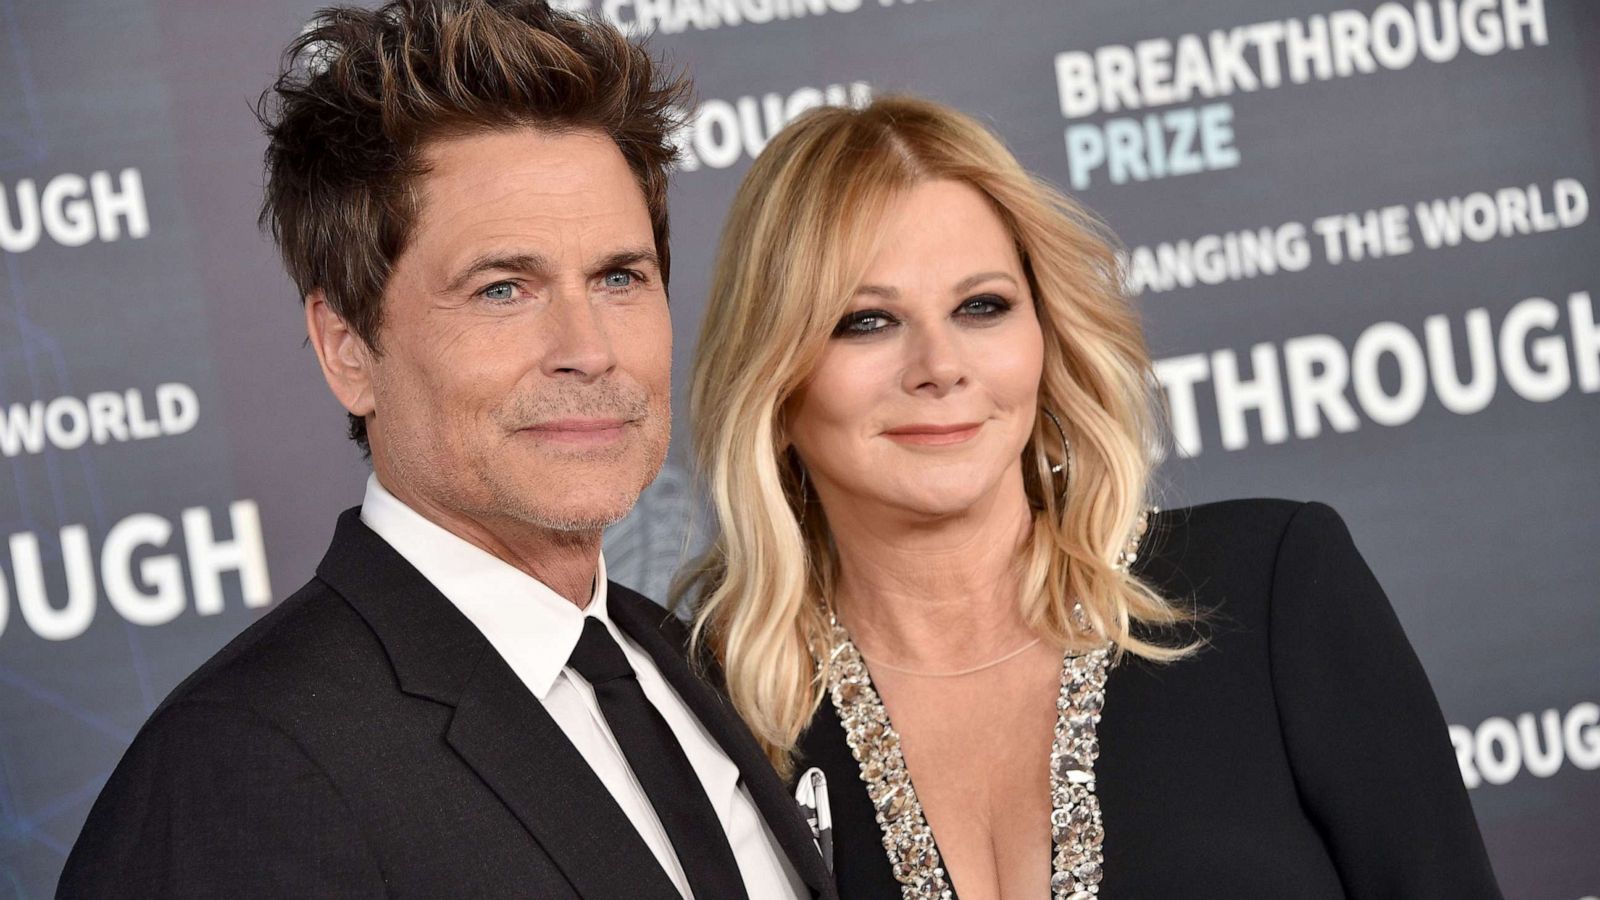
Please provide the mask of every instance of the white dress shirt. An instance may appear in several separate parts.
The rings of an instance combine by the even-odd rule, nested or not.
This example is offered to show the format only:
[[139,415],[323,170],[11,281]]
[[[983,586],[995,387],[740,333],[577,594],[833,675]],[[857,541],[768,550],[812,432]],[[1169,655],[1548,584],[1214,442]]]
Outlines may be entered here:
[[738,768],[661,675],[650,656],[618,629],[608,616],[604,558],[599,559],[592,599],[583,610],[536,579],[430,521],[388,492],[373,475],[368,479],[361,520],[405,558],[476,626],[548,712],[605,786],[685,898],[693,894],[665,830],[604,719],[590,684],[565,664],[578,642],[586,616],[599,619],[621,646],[646,696],[667,722],[697,774],[727,836],[751,900],[809,897],[809,892],[792,867],[740,779]]

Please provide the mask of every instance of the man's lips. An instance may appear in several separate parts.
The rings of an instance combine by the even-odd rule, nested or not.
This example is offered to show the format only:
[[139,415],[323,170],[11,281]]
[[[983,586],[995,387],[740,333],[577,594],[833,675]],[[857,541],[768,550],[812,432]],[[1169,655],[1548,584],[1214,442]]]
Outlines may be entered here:
[[970,422],[951,424],[915,423],[896,427],[883,432],[884,436],[899,443],[932,446],[962,443],[976,436],[982,426],[983,422]]
[[620,439],[632,420],[617,418],[570,417],[541,422],[522,428],[518,432],[542,440],[574,446],[604,446]]

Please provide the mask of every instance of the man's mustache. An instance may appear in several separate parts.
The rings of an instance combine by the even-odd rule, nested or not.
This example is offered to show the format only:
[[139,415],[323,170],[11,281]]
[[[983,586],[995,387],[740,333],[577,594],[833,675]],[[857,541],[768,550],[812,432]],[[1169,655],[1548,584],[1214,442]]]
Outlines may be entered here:
[[506,407],[500,417],[510,430],[519,430],[538,426],[548,422],[574,418],[613,419],[632,422],[645,418],[651,413],[648,394],[641,389],[629,389],[616,385],[594,385],[551,392],[535,397],[519,397]]

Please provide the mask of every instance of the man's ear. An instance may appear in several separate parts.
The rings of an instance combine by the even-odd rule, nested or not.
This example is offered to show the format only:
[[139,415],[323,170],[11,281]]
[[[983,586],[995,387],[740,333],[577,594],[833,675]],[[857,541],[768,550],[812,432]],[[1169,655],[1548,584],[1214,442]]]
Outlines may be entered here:
[[374,410],[372,386],[372,368],[374,353],[364,340],[352,330],[327,302],[324,292],[320,288],[308,294],[305,300],[305,310],[308,339],[316,353],[323,373],[331,391],[348,412],[359,417],[370,415]]

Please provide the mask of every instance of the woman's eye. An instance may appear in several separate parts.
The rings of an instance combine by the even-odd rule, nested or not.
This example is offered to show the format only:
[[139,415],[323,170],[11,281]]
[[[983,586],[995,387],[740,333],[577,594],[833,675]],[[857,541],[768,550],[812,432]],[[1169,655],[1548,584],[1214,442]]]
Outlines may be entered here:
[[499,282],[480,291],[479,295],[485,299],[494,302],[508,302],[515,299],[517,287],[514,282]]
[[1010,310],[1011,304],[1002,298],[990,294],[972,298],[963,303],[958,310],[958,314],[978,318],[993,318]]
[[613,290],[626,289],[633,286],[637,277],[631,272],[624,270],[616,270],[605,274],[601,282],[605,288]]
[[835,328],[834,336],[849,336],[869,334],[880,331],[894,324],[892,317],[880,310],[865,310],[846,315]]

